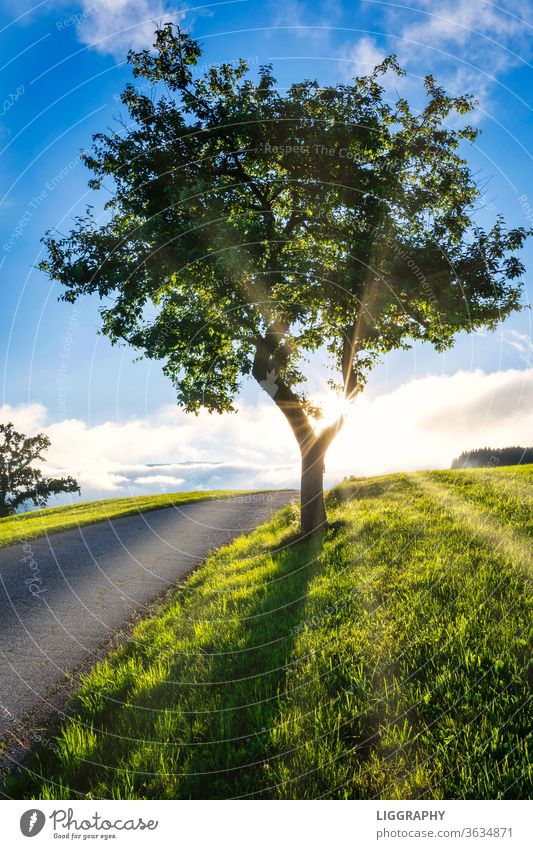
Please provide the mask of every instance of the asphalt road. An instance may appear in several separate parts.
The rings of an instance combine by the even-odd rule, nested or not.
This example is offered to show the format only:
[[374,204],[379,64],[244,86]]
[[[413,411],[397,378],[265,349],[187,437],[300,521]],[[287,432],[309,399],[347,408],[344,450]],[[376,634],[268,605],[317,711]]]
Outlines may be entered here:
[[294,497],[295,492],[273,492],[250,496],[193,503],[115,519],[0,549],[0,738],[10,739],[22,719],[32,712],[39,712],[55,704],[51,695],[65,679],[65,675],[98,655],[98,650],[113,637],[135,612],[142,612],[147,605],[204,559],[209,551],[264,522]]

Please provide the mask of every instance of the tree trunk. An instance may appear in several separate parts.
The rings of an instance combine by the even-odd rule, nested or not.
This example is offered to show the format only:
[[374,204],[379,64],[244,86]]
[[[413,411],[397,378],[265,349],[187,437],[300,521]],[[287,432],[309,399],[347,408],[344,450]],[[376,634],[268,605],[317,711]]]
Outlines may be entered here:
[[[267,332],[266,337],[255,339],[256,351],[252,367],[252,375],[265,392],[267,392],[284,415],[299,445],[301,456],[301,524],[302,536],[311,538],[327,528],[327,520],[323,490],[324,463],[327,450],[343,424],[345,415],[340,415],[336,422],[326,427],[317,435],[311,424],[303,401],[283,379],[279,373],[276,352],[279,360],[280,338],[287,328],[280,331],[275,327]],[[286,351],[281,354],[282,366],[286,361]]]
[[323,489],[324,466],[326,450],[317,439],[317,442],[306,450],[302,450],[301,483],[301,523],[302,535],[310,537],[326,529],[327,523]]

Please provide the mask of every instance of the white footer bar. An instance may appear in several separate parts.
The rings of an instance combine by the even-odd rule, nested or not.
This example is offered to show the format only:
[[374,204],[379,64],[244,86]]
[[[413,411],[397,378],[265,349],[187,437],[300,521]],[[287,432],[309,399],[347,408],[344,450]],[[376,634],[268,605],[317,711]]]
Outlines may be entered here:
[[365,849],[372,846],[400,849],[425,849],[451,847],[530,849],[533,845],[533,801],[437,801],[433,802],[365,801],[85,801],[48,802],[6,801],[1,803],[2,845],[8,847],[28,846],[41,847],[68,845],[167,847],[213,847],[241,849]]

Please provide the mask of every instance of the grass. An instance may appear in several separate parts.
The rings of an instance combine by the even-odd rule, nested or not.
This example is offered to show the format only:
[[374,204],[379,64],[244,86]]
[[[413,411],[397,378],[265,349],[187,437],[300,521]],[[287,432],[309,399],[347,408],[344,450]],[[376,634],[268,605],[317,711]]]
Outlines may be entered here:
[[84,679],[71,707],[71,713],[30,756],[23,770],[6,778],[1,792],[14,798],[269,798],[280,799],[345,798],[435,799],[452,798],[529,798],[532,779],[530,741],[531,554],[533,466],[514,469],[419,473],[345,482],[329,495],[330,529],[321,543],[299,543],[295,508],[287,507],[273,521],[218,551],[153,616],[136,627],[133,639],[95,667]]
[[209,499],[233,496],[245,496],[250,491],[211,490],[207,491],[187,492],[118,498],[87,502],[27,512],[0,519],[0,547],[8,546],[21,541],[25,541],[77,527],[133,514]]

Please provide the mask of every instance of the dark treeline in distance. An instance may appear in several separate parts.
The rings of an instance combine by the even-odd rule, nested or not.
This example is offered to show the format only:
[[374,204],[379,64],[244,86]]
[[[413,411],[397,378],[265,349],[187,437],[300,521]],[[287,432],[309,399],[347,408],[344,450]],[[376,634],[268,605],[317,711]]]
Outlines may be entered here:
[[483,448],[465,452],[453,460],[451,467],[453,469],[502,466],[521,465],[533,463],[533,447],[526,448],[518,446],[509,447],[496,449],[490,448]]

